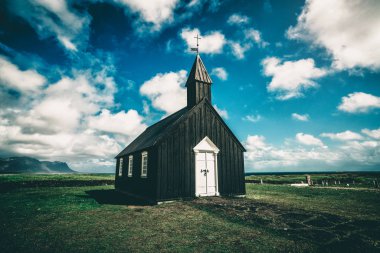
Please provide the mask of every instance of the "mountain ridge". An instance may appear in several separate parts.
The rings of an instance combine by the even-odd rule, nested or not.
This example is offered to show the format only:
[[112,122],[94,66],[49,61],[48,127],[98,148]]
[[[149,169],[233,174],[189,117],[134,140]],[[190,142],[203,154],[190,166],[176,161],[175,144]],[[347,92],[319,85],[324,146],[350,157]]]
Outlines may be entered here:
[[54,161],[55,162],[45,161],[41,161],[37,159],[24,156],[16,157],[0,158],[0,174],[4,174],[9,173],[11,174],[22,173],[77,173],[69,167],[66,162]]

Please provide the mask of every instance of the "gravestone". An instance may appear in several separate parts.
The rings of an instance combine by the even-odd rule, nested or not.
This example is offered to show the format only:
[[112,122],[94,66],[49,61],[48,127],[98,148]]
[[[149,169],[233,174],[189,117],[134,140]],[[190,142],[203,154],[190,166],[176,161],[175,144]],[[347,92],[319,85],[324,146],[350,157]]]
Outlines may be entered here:
[[311,186],[312,185],[311,176],[310,175],[306,175],[306,180],[308,185]]

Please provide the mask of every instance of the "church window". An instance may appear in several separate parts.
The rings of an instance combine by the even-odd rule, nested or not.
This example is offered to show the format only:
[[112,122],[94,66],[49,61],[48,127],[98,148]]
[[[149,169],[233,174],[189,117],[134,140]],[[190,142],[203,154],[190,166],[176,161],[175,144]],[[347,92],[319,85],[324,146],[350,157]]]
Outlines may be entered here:
[[141,177],[147,177],[147,171],[148,165],[147,167],[148,161],[148,154],[145,150],[143,153],[142,151],[142,156],[141,171]]
[[120,158],[119,163],[119,176],[122,176],[123,162],[123,158]]
[[131,155],[129,156],[128,171],[128,177],[132,177],[133,169],[133,156]]

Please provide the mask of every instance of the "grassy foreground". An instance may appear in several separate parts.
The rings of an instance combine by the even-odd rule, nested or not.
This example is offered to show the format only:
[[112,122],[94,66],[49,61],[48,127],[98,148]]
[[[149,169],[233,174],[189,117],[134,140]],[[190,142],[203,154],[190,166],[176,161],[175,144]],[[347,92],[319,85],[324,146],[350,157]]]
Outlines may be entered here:
[[296,188],[285,185],[261,185],[247,184],[247,199],[219,198],[204,198],[191,201],[182,201],[155,206],[147,206],[140,202],[120,195],[114,191],[112,185],[63,187],[58,186],[3,189],[0,195],[0,252],[192,252],[380,252],[380,191],[372,189],[356,189]]

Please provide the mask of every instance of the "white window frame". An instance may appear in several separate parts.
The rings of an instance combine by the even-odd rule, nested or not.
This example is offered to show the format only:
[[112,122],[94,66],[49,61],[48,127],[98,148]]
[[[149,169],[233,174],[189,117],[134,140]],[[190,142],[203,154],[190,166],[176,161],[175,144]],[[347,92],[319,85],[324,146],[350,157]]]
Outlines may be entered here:
[[121,157],[119,160],[119,169],[118,174],[120,178],[122,175],[123,162],[123,158]]
[[[147,177],[148,163],[148,153],[149,152],[146,151],[142,152],[141,165],[141,176],[142,178],[146,178]],[[144,167],[144,164],[144,160],[146,160],[146,163]]]
[[132,177],[133,175],[133,156],[131,155],[129,156],[128,169],[128,177]]

